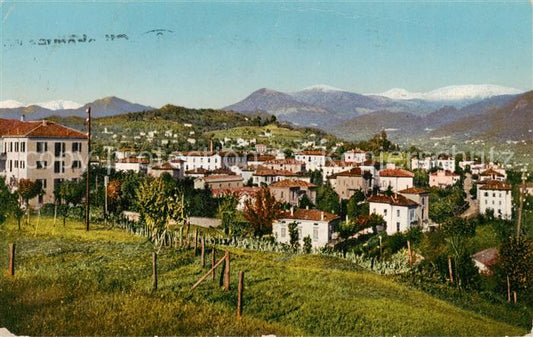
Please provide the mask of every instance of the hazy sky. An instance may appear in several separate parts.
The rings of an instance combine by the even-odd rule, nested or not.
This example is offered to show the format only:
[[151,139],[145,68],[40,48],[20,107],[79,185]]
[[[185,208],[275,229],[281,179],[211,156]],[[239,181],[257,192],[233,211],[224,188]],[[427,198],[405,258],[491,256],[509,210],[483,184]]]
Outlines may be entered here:
[[315,84],[326,84],[362,93],[381,92],[396,87],[416,91],[428,91],[443,86],[459,84],[495,84],[522,89],[532,89],[532,6],[530,2],[387,2],[283,2],[228,2],[224,3],[155,1],[131,2],[25,2],[0,0],[2,21],[1,40],[0,100],[12,99],[27,103],[63,99],[84,103],[103,97],[113,95],[135,102],[157,106],[169,103],[191,107],[220,107],[234,103],[258,88],[266,87],[282,91],[293,91]]

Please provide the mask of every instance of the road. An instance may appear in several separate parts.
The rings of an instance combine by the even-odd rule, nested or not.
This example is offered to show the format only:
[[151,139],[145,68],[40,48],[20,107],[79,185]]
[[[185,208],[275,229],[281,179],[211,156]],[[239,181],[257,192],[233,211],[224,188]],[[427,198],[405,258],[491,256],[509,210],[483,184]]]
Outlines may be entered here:
[[465,175],[464,186],[464,190],[466,194],[467,195],[466,200],[469,204],[469,206],[463,214],[461,214],[461,217],[466,218],[471,218],[476,216],[479,212],[479,204],[477,200],[473,200],[471,195],[470,194],[470,190],[472,186],[473,182],[472,180],[472,176],[469,172]]

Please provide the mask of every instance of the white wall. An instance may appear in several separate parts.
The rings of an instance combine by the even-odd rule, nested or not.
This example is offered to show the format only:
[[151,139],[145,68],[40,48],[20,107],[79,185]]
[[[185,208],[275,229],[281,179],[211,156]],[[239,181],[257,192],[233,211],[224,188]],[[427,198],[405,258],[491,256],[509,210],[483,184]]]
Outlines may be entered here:
[[480,207],[480,213],[485,214],[488,209],[494,210],[494,217],[500,217],[504,219],[511,219],[512,215],[512,198],[511,191],[497,190],[478,190],[479,199]]
[[303,246],[303,238],[310,236],[312,240],[312,246],[315,248],[325,247],[331,239],[331,235],[333,232],[333,222],[329,223],[325,221],[298,220],[292,219],[281,219],[274,222],[273,227],[273,234],[277,242],[289,244],[290,240],[289,229],[289,224],[297,221],[299,230],[299,238],[300,246]]

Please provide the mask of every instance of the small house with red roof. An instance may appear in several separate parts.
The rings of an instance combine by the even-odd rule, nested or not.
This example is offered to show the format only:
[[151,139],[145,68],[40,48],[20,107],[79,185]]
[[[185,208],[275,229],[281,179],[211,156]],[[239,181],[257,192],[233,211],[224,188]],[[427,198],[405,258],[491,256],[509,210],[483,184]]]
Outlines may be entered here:
[[286,203],[296,206],[298,205],[301,198],[306,195],[310,201],[314,204],[316,203],[316,194],[317,186],[313,184],[306,181],[300,180],[285,179],[271,184],[268,186],[271,193],[279,202]]
[[432,187],[446,188],[446,187],[455,185],[460,179],[460,175],[448,170],[439,170],[434,172],[430,173],[429,178],[429,186]]
[[382,195],[375,195],[368,198],[370,213],[381,215],[386,223],[386,231],[388,235],[392,235],[396,233],[408,231],[411,228],[418,226],[417,211],[419,204],[416,202],[400,194],[394,194],[390,196]]
[[385,169],[378,172],[379,177],[378,182],[380,190],[385,191],[390,187],[392,188],[392,191],[397,192],[401,190],[409,188],[414,186],[413,181],[414,173],[398,168],[391,168],[389,169]]
[[504,182],[497,180],[484,180],[478,186],[478,191],[477,196],[479,201],[480,211],[481,214],[485,214],[490,210],[494,211],[494,217],[510,220],[512,217],[512,199],[511,186]]
[[311,237],[312,248],[321,248],[326,246],[332,241],[334,231],[336,224],[340,221],[340,217],[334,214],[314,209],[299,209],[291,208],[291,210],[284,212],[273,224],[273,234],[277,242],[289,244],[290,240],[289,229],[289,224],[294,223],[297,225],[299,244],[303,247],[304,237]]

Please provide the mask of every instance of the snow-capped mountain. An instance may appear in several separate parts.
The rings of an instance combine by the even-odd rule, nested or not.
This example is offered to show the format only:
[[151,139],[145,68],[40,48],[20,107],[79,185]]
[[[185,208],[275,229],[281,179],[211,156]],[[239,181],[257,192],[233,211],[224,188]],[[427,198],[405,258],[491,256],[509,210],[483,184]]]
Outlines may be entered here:
[[3,100],[5,101],[0,101],[0,109],[10,109],[23,107],[26,106],[22,103],[14,100]]
[[323,84],[316,84],[318,85],[314,85],[301,89],[300,92],[303,91],[321,91],[325,92],[332,91],[346,91],[346,90]]
[[51,110],[55,110],[72,109],[77,109],[83,106],[82,104],[68,100],[56,100],[52,101],[39,103],[32,104]]
[[452,101],[475,100],[479,100],[495,96],[506,95],[515,95],[525,92],[523,90],[495,85],[483,84],[481,85],[465,85],[449,86],[437,89],[427,92],[410,92],[405,89],[395,88],[382,93],[374,94],[373,95],[385,97],[398,100],[409,100],[416,99],[430,101]]

